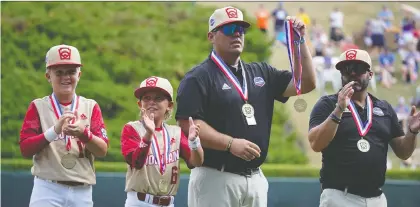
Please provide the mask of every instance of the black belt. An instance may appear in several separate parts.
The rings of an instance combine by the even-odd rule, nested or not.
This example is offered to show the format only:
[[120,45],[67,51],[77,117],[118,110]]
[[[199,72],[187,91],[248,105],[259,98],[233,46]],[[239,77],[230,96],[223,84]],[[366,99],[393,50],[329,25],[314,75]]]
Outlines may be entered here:
[[260,168],[252,168],[234,169],[228,168],[224,165],[221,165],[223,166],[217,168],[210,166],[205,166],[210,168],[217,169],[219,171],[223,172],[227,172],[240,175],[242,176],[246,176],[248,177],[252,175],[257,174],[260,172]]
[[322,190],[327,189],[334,189],[339,190],[344,192],[347,188],[347,192],[352,194],[360,196],[366,198],[378,197],[379,196],[382,194],[382,190],[378,189],[380,188],[364,187],[355,187],[342,185],[326,184],[321,184],[322,188]]

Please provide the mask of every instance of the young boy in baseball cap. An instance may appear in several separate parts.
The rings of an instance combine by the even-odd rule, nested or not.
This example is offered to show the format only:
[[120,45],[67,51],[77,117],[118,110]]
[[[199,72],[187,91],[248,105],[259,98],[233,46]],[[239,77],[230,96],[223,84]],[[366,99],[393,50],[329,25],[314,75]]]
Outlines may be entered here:
[[46,55],[46,71],[45,76],[52,89],[52,94],[32,101],[29,106],[20,131],[20,147],[23,157],[33,157],[33,166],[31,171],[35,178],[29,206],[34,207],[59,206],[76,206],[93,207],[92,194],[92,185],[96,184],[96,177],[94,169],[94,157],[105,157],[108,149],[108,139],[100,107],[96,101],[77,95],[76,89],[81,76],[81,60],[79,51],[76,47],[68,45],[57,45],[50,48]]
[[152,76],[142,81],[139,88],[135,89],[134,96],[138,99],[137,103],[140,109],[140,120],[128,122],[124,127],[122,131],[121,140],[122,153],[128,165],[125,190],[127,194],[125,206],[173,206],[175,196],[177,192],[179,184],[179,157],[183,158],[189,166],[201,166],[204,160],[202,148],[198,137],[200,126],[195,124],[190,116],[190,125],[188,139],[178,126],[165,124],[165,121],[170,117],[173,107],[173,88],[168,80],[160,77]]

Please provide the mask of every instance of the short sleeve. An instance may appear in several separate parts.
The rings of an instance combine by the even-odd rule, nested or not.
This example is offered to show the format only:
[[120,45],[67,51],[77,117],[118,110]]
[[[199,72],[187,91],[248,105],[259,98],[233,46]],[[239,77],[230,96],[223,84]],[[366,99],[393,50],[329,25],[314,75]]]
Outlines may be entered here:
[[284,97],[283,94],[287,88],[289,84],[292,79],[292,74],[290,71],[284,70],[279,70],[263,62],[263,66],[267,68],[268,72],[269,84],[269,89],[271,94],[274,98],[275,99],[283,103],[284,103],[290,98],[288,97]]
[[309,128],[309,130],[319,125],[325,121],[329,116],[334,109],[335,105],[334,107],[333,101],[328,98],[329,97],[324,96],[319,99],[313,108],[310,115]]
[[391,139],[402,136],[405,134],[401,125],[398,120],[398,117],[395,111],[392,106],[388,103],[387,102],[388,108],[389,112],[390,110],[391,118]]
[[196,77],[190,76],[186,76],[181,82],[179,86],[176,99],[177,103],[176,120],[183,119],[187,119],[191,116],[194,119],[199,119],[203,120],[205,117],[205,105],[207,101],[207,90],[208,86],[200,79]]

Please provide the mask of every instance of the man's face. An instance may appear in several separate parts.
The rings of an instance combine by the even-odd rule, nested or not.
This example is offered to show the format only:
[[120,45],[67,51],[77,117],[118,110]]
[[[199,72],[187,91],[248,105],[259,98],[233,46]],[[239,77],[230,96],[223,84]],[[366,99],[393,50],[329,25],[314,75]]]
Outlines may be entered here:
[[355,81],[353,88],[355,92],[359,92],[364,90],[368,87],[370,79],[371,79],[373,74],[370,70],[369,72],[369,68],[366,64],[356,61],[352,62],[349,62],[344,65],[340,70],[341,75],[342,83],[343,86],[352,81]]
[[208,33],[208,39],[213,43],[214,47],[218,49],[219,52],[226,53],[240,54],[243,50],[244,44],[244,40],[245,28],[239,24],[235,23],[231,23],[233,24],[229,24],[219,27]]

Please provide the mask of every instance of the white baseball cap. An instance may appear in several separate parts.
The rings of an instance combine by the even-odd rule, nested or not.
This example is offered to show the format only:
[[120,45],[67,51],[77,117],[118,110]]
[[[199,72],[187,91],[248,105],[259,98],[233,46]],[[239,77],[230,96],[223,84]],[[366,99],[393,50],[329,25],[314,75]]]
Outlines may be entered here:
[[79,53],[78,49],[72,46],[61,44],[63,45],[57,45],[50,48],[46,55],[46,66],[47,68],[51,66],[60,65],[75,65],[82,66],[81,61],[80,53]]
[[363,50],[355,49],[351,49],[347,50],[340,55],[339,61],[336,65],[335,67],[339,70],[342,69],[345,64],[349,62],[355,62],[353,61],[364,63],[369,67],[369,70],[371,70],[371,66],[372,64],[371,58],[367,51]]
[[139,87],[134,92],[134,96],[139,99],[143,96],[144,93],[151,89],[156,88],[161,90],[165,93],[170,97],[171,101],[173,100],[173,88],[171,84],[167,79],[155,76],[152,76],[142,81]]
[[246,28],[250,27],[249,23],[243,20],[243,13],[238,9],[230,6],[222,8],[218,9],[217,8],[214,12],[210,17],[209,20],[209,32],[218,27],[231,23],[235,22],[241,24]]

